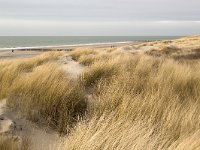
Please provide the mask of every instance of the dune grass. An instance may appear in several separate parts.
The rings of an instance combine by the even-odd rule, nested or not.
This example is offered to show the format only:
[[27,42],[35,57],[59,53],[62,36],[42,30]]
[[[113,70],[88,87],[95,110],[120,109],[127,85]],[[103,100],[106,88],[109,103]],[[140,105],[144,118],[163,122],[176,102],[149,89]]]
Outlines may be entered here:
[[0,139],[0,149],[3,150],[19,150],[18,145],[17,143],[8,138],[4,136],[1,136]]
[[63,54],[62,52],[48,52],[36,57],[30,59],[11,61],[5,61],[0,63],[0,67],[2,68],[0,72],[0,80],[1,84],[0,93],[0,98],[7,98],[7,102],[8,106],[21,112],[23,116],[33,121],[42,122],[54,128],[61,133],[67,133],[69,129],[77,120],[79,118],[85,115],[87,105],[85,101],[85,96],[84,91],[82,87],[79,83],[67,76],[64,70],[57,64],[55,60],[59,59]]
[[84,55],[80,57],[78,61],[82,64],[86,66],[89,66],[93,64],[95,60],[96,61],[97,61],[97,57],[93,55]]
[[117,67],[116,63],[118,63],[114,60],[111,60],[107,63],[106,63],[99,61],[93,64],[87,68],[81,76],[80,78],[81,82],[86,88],[89,87],[94,87],[99,81],[108,79],[112,76],[116,74],[117,74],[117,70],[116,66]]
[[[88,119],[79,123],[67,140],[65,150],[70,149],[89,149],[93,150],[98,149],[114,149],[118,150],[125,149],[185,149],[196,149],[200,146],[199,137],[199,133],[200,123],[199,119],[200,111],[199,107],[200,99],[200,67],[199,63],[193,66],[177,62],[172,59],[164,58],[159,58],[142,55],[143,56],[120,59],[120,65],[117,63],[113,64],[115,70],[119,70],[117,74],[113,74],[108,72],[110,76],[109,82],[104,75],[100,74],[101,78],[100,82],[91,82],[99,78],[95,75],[100,73],[94,69],[99,68],[94,65],[91,65],[90,71],[96,73],[90,73],[93,78],[89,83],[97,84],[98,90],[93,95],[93,99],[90,103],[88,115]],[[106,61],[101,63],[105,65],[103,68],[107,73],[107,69],[105,66],[110,63]]]
[[9,90],[12,85],[13,81],[19,76],[23,73],[27,73],[32,71],[32,69],[47,62],[56,60],[57,59],[64,54],[61,52],[46,52],[48,53],[44,53],[41,55],[37,56],[30,59],[26,59],[11,61],[1,61],[0,64],[0,99],[2,99],[6,97]]
[[[183,42],[182,40],[175,41],[149,42],[139,46],[161,45],[161,50],[157,56],[157,50],[155,54],[143,53],[132,55],[132,50],[115,49],[114,51],[106,50],[102,52],[90,49],[80,49],[70,52],[74,60],[78,61],[86,66],[83,72],[78,78],[78,80],[72,79],[59,67],[57,63],[47,61],[30,68],[22,69],[17,76],[13,73],[10,75],[14,78],[2,78],[5,74],[6,66],[12,66],[12,62],[1,62],[0,66],[4,71],[0,73],[1,81],[5,80],[4,86],[9,88],[3,92],[8,99],[8,103],[10,107],[18,109],[28,118],[34,121],[38,121],[42,118],[50,125],[62,133],[68,133],[64,146],[57,149],[68,150],[98,150],[96,149],[108,150],[112,149],[119,150],[168,149],[174,150],[195,149],[200,149],[200,107],[200,62],[198,59],[193,62],[185,62],[175,58],[174,55],[179,56],[183,54],[184,50],[181,46],[188,47],[192,45]],[[173,43],[180,43],[178,47],[168,46]],[[8,81],[13,85],[6,84]],[[192,51],[187,50],[187,54]]]
[[27,141],[23,140],[25,141],[20,141],[20,142],[16,139],[13,138],[15,137],[4,136],[0,135],[0,149],[3,150],[28,150],[29,148]]
[[[93,61],[92,62],[84,71],[80,77],[81,82],[85,87],[86,88],[91,87],[95,88],[98,84],[99,81],[104,80],[109,80],[113,76],[117,75],[121,70],[121,67],[123,67],[123,63],[126,62],[126,59],[129,59],[129,54],[121,52],[116,51],[113,53],[102,53],[95,56]],[[87,59],[87,58],[88,57],[84,58]],[[123,61],[124,59],[124,62],[121,61]]]
[[84,48],[77,48],[77,49],[69,53],[70,57],[71,55],[74,60],[78,61],[81,56],[94,55],[96,55],[98,52],[96,50],[88,48],[82,49]]
[[31,120],[36,121],[44,120],[50,125],[56,129],[61,133],[67,133],[72,124],[77,121],[76,119],[84,114],[87,106],[85,100],[84,92],[80,85],[76,82],[68,77],[64,71],[61,68],[60,70],[58,65],[53,63],[47,63],[34,69],[31,73],[23,75],[13,82],[7,101],[9,106],[13,108],[18,108],[22,113],[26,117]]
[[[167,57],[178,59],[186,60],[190,60],[199,59],[200,57],[199,51],[200,47],[200,36],[192,36],[190,37],[186,37],[175,40],[167,41],[160,41],[143,43],[136,46],[139,49],[143,49],[143,53],[145,53],[152,56]],[[146,50],[145,51],[145,47],[148,49],[148,47],[151,47],[150,50]]]
[[[28,59],[17,60],[11,61],[0,61],[0,98],[6,98],[8,107],[12,108],[19,112],[21,116],[33,121],[44,125],[49,126],[56,130],[62,134],[68,133],[71,127],[74,126],[78,119],[84,116],[86,112],[87,105],[85,99],[85,94],[81,85],[75,80],[70,78],[62,68],[56,61],[57,60],[64,55],[62,52],[48,52],[41,55]],[[20,142],[12,141],[12,137],[7,139],[7,136],[2,135],[0,139],[0,149],[16,150],[29,149],[25,146],[20,144]]]

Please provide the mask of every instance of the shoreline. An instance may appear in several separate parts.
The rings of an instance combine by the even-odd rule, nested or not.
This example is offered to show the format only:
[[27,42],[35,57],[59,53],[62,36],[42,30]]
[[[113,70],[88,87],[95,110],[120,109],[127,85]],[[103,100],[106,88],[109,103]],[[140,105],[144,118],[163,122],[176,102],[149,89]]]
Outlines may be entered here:
[[138,44],[142,42],[134,41],[128,41],[126,42],[121,42],[105,43],[97,43],[81,44],[66,45],[50,46],[41,46],[25,47],[21,47],[5,48],[0,48],[0,52],[12,50],[33,50],[37,51],[44,50],[72,50],[76,48],[88,47],[91,48],[101,48],[115,46],[115,47],[117,46],[121,46],[129,44]]
[[[103,48],[118,47],[125,46],[131,44],[131,45],[138,44],[141,42],[137,42],[133,41],[135,42],[124,42],[106,43],[99,43],[85,44],[69,45],[51,46],[46,46],[30,47],[26,47],[8,48],[3,48],[5,49],[0,48],[0,60],[17,59],[26,58],[30,58],[40,54],[47,51],[71,51],[77,48]],[[14,50],[13,52],[11,51]]]

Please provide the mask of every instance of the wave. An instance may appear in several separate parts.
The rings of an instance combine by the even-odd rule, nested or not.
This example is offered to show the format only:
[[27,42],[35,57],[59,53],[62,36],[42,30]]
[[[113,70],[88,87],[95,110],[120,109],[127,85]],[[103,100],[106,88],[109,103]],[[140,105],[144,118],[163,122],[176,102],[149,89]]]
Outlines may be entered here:
[[37,49],[57,49],[61,48],[59,49],[70,48],[84,47],[91,46],[89,47],[95,46],[109,46],[114,45],[112,46],[124,44],[139,43],[136,41],[126,41],[124,42],[116,42],[100,43],[95,43],[81,44],[65,45],[49,46],[38,46],[22,47],[14,47],[4,48],[0,48],[0,50],[23,50],[30,49],[28,50],[34,49],[32,50]]

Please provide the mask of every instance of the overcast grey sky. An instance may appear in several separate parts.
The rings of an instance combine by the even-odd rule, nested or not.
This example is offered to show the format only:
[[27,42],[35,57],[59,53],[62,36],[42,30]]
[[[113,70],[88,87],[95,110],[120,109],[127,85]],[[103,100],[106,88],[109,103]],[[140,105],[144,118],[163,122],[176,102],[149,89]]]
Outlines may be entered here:
[[65,36],[74,35],[76,36],[81,35],[134,35],[132,36],[141,35],[183,35],[200,34],[200,0],[0,0],[0,36],[5,35],[67,35]]

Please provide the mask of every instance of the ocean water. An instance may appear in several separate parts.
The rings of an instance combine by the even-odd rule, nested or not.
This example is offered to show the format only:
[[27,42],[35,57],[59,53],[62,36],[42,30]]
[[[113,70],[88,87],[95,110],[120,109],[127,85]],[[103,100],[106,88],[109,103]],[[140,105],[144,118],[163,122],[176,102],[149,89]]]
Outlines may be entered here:
[[152,41],[157,40],[167,40],[179,38],[178,36],[59,36],[52,37],[48,36],[0,36],[0,49],[3,48],[9,48],[26,47],[30,47],[55,46],[83,44],[107,43],[126,42],[140,42],[148,40]]

